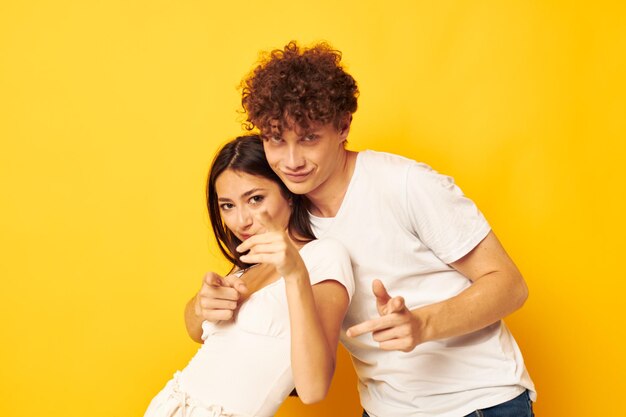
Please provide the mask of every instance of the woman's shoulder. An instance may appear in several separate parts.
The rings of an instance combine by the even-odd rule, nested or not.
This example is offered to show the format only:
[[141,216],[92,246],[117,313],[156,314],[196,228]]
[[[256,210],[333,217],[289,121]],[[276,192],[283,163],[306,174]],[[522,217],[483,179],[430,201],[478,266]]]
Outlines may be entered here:
[[349,254],[344,245],[334,238],[328,237],[322,237],[306,244],[300,251],[303,260],[309,273],[311,284],[315,284],[329,279],[340,282],[346,289],[350,298],[353,296],[355,286],[351,262]]

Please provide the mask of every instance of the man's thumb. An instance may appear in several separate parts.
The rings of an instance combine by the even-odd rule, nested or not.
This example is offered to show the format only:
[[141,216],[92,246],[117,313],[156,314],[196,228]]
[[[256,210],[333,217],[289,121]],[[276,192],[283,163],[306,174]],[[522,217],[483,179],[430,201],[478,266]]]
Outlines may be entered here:
[[248,289],[243,280],[239,277],[235,275],[232,274],[225,277],[225,285],[229,286],[233,288],[239,292],[240,294],[244,294],[248,293]]
[[224,285],[222,277],[218,274],[213,272],[207,272],[204,277],[204,281],[206,285],[215,287],[222,286]]
[[383,284],[381,280],[375,279],[372,284],[372,289],[373,293],[377,299],[377,304],[386,304],[389,300],[391,298]]

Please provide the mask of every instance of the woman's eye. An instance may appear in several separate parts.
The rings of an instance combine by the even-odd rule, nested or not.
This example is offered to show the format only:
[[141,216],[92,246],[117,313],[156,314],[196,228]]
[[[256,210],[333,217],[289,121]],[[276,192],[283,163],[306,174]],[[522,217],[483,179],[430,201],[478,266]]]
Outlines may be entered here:
[[249,201],[251,204],[256,205],[254,204],[259,204],[264,200],[264,196],[258,195],[254,196],[252,196]]
[[233,206],[233,204],[229,203],[223,203],[219,206],[221,210],[228,210],[232,208]]

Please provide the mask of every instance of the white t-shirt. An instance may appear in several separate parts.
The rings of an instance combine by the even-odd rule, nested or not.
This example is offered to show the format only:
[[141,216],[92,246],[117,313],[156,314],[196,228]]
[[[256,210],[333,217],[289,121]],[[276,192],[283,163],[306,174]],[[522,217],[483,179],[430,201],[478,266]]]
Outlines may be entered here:
[[510,400],[529,388],[532,400],[536,397],[533,384],[527,372],[518,345],[502,321],[467,335],[420,344],[411,352],[381,351],[370,333],[351,339],[345,336],[345,330],[358,323],[379,316],[371,288],[373,279],[381,279],[390,294],[403,296],[409,310],[451,298],[472,284],[468,279],[448,265],[466,255],[491,231],[488,223],[472,201],[466,198],[451,178],[437,173],[426,165],[395,155],[371,151],[358,153],[355,170],[340,209],[334,219],[311,216],[315,234],[319,237],[332,237],[342,242],[350,254],[357,286],[343,326],[341,341],[351,353],[359,379],[359,388],[362,405],[372,417],[398,417],[421,416],[456,417]]
[[[152,417],[163,416],[157,410],[172,410],[179,406],[178,402],[185,401],[198,411],[191,415],[205,415],[206,409],[220,409],[226,414],[240,416],[268,417],[273,415],[294,387],[290,358],[290,331],[288,307],[284,279],[281,278],[254,293],[240,307],[234,321],[215,324],[205,321],[202,326],[204,343],[189,363],[163,391],[153,400],[163,404],[151,404],[146,415]],[[312,285],[329,279],[337,281],[345,287],[350,298],[354,291],[354,283],[348,253],[335,239],[325,238],[310,242],[299,250],[307,268]]]

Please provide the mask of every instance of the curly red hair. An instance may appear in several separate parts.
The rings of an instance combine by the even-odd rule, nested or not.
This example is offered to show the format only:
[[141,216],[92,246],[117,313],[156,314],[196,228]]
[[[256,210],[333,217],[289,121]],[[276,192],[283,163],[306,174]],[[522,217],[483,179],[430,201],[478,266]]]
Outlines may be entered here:
[[301,48],[295,41],[291,41],[282,49],[274,50],[262,57],[259,64],[241,83],[242,93],[242,105],[247,117],[244,127],[248,130],[258,128],[261,132],[269,130],[276,122],[306,128],[311,124],[322,124],[333,123],[338,129],[342,118],[357,111],[358,88],[355,79],[345,71],[340,63],[342,54],[326,43],[320,43],[308,48]]

